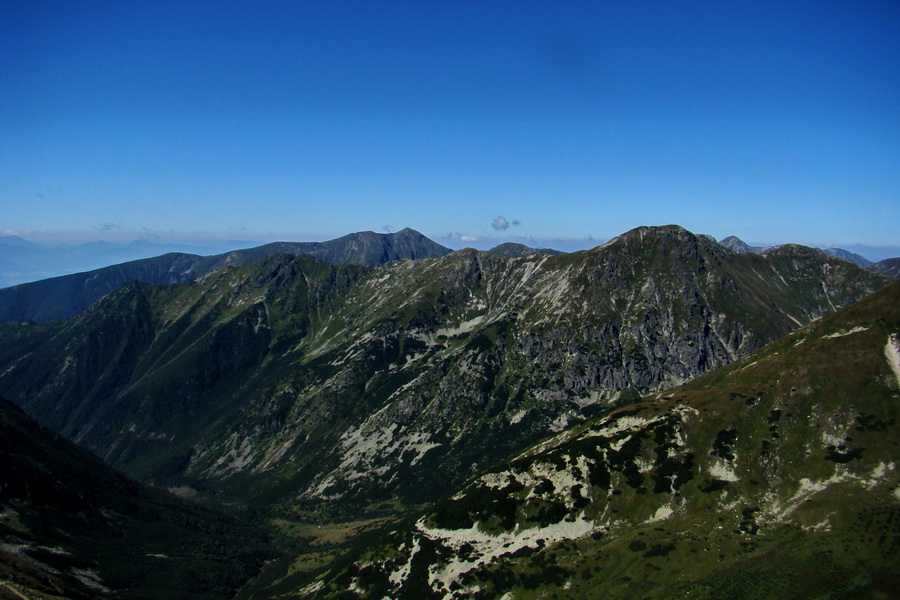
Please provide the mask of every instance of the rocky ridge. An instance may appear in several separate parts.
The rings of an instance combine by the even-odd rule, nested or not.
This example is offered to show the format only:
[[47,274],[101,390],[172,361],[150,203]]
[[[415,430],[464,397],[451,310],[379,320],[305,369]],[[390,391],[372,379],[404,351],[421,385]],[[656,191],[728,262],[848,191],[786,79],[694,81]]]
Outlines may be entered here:
[[509,242],[498,245],[486,252],[492,255],[510,258],[526,256],[533,254],[539,254],[556,255],[563,254],[563,252],[547,248],[533,248],[522,244]]
[[[842,248],[837,248],[831,247],[820,250],[827,254],[853,263],[877,273],[887,274],[897,279],[896,269],[891,270],[891,261],[896,261],[900,259],[887,259],[878,263],[874,263],[860,254],[852,252]],[[721,245],[737,253],[756,253],[763,254],[780,246],[751,246],[736,236],[729,236],[717,242]]]

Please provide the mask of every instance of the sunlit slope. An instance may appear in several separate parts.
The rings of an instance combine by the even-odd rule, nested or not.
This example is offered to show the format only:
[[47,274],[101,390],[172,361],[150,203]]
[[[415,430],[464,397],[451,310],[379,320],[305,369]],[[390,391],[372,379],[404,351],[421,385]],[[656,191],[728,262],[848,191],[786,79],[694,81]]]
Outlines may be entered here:
[[759,352],[674,389],[550,438],[511,462],[477,478],[407,530],[397,532],[382,544],[360,551],[358,560],[322,574],[318,580],[295,581],[296,597],[489,598],[891,598],[900,584],[900,437],[897,432],[900,401],[900,283],[770,344]]

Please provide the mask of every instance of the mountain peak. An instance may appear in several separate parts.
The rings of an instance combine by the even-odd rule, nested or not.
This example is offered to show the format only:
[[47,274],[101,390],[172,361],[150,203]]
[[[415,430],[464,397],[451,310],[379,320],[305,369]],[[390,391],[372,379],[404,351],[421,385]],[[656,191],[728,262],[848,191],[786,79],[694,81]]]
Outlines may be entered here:
[[409,227],[406,227],[396,232],[394,232],[390,235],[399,236],[410,236],[410,235],[418,237],[427,237],[418,231]]
[[681,236],[688,235],[693,236],[694,234],[683,227],[679,225],[669,224],[671,225],[653,226],[638,226],[614,238],[610,241],[619,240],[632,240],[636,238],[642,240],[647,237]]
[[631,235],[659,235],[692,233],[685,228],[676,224],[670,224],[666,225],[640,226],[622,234],[626,236]]
[[752,246],[745,242],[737,236],[731,235],[717,242],[718,244],[735,252],[740,254],[745,253],[762,253],[773,248],[773,246]]
[[731,235],[719,241],[719,244],[737,253],[743,253],[752,252],[752,247],[748,244],[736,236]]
[[598,251],[602,249],[616,246],[621,244],[642,246],[650,245],[655,246],[668,244],[673,242],[686,243],[696,246],[712,247],[717,246],[714,239],[709,236],[696,234],[678,225],[665,225],[663,226],[641,226],[633,229],[610,240],[604,244],[593,249]]

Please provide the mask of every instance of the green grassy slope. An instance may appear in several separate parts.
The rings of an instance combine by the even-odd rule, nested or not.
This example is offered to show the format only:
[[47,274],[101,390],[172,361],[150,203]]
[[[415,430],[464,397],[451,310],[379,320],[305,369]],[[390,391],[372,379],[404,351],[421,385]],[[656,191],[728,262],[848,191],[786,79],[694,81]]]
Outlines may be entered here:
[[900,284],[895,284],[861,302],[776,341],[759,352],[683,385],[551,438],[507,464],[477,478],[410,528],[401,528],[360,552],[356,560],[333,564],[331,570],[283,580],[281,590],[294,589],[284,597],[333,598],[375,597],[410,598],[891,598],[900,585],[900,438],[897,434],[900,381]]

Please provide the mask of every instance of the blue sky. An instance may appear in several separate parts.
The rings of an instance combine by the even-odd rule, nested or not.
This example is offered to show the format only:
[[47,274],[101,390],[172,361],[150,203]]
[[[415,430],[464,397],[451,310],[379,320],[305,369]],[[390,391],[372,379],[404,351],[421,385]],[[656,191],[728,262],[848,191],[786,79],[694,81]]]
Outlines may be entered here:
[[6,1],[0,9],[0,231],[42,241],[104,239],[324,239],[356,231],[412,227],[452,247],[531,237],[538,246],[553,240],[604,240],[639,225],[677,224],[719,238],[733,234],[755,243],[900,245],[900,2],[821,2],[374,2],[170,2]]

